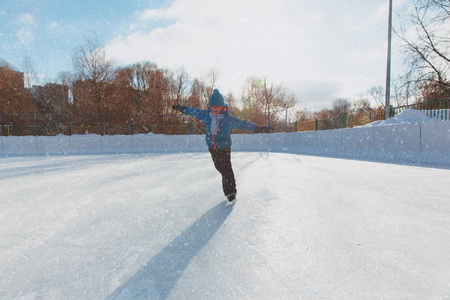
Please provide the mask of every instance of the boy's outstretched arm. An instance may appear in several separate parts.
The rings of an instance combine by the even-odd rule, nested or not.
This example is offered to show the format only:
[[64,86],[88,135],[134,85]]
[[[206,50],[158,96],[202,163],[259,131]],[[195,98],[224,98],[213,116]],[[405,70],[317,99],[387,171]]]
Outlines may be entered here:
[[205,110],[203,110],[187,106],[175,105],[171,107],[173,108],[172,109],[176,110],[186,115],[189,115],[194,117],[198,119],[203,122],[205,122],[205,118],[208,117],[208,112]]
[[232,115],[233,120],[232,127],[234,129],[239,129],[251,131],[257,133],[269,133],[274,130],[276,130],[272,127],[266,126],[259,126],[255,124],[245,120],[239,119],[233,116]]

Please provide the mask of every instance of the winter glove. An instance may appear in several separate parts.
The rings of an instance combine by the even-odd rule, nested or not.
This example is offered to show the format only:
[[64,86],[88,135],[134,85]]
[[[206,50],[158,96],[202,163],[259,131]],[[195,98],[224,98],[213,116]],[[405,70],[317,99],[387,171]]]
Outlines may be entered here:
[[179,112],[184,113],[185,107],[186,106],[177,105],[172,106],[172,109],[174,110],[181,111]]
[[255,133],[270,133],[270,130],[276,130],[272,127],[264,126],[256,126],[255,129]]

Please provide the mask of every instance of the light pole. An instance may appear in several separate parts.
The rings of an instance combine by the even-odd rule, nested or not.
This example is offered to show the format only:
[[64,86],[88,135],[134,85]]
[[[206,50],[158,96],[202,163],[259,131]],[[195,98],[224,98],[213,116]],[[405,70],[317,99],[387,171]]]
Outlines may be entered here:
[[391,43],[392,21],[392,0],[389,0],[389,11],[388,32],[388,41],[387,62],[386,82],[385,101],[385,120],[387,120],[390,116],[390,84],[391,62]]

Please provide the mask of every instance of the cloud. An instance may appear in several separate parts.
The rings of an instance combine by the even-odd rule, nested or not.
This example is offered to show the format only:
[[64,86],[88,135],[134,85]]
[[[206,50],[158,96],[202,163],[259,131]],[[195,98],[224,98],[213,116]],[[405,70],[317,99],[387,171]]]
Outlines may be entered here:
[[333,98],[338,93],[339,87],[338,83],[332,80],[318,79],[306,79],[304,80],[296,81],[295,84],[287,81],[287,84],[294,86],[293,92],[295,92],[300,105],[308,104],[309,106],[314,103],[314,107],[318,110],[326,106],[326,104],[330,98]]
[[[389,1],[387,1],[373,11],[366,20],[365,22],[365,26],[369,27],[374,27],[381,26],[383,30],[385,30],[387,36],[388,21],[389,15]],[[397,19],[396,11],[401,9],[405,4],[406,0],[395,0],[397,1],[393,1],[393,20]]]
[[320,14],[302,15],[299,11],[298,18],[286,13],[285,5],[294,5],[296,1],[270,1],[264,0],[252,1],[222,1],[187,0],[183,1],[175,1],[170,8],[162,10],[148,10],[139,14],[139,20],[143,23],[163,19],[176,20],[170,26],[157,28],[149,32],[138,30],[127,36],[119,36],[108,44],[106,49],[115,58],[125,63],[142,60],[151,60],[171,67],[184,65],[188,71],[198,75],[212,67],[216,67],[227,76],[234,74],[245,76],[255,74],[261,75],[283,69],[293,59],[299,61],[299,57],[307,55],[307,48],[301,45],[308,36],[307,23],[316,18],[320,18]]
[[27,44],[28,44],[34,41],[35,40],[35,36],[34,33],[25,29],[20,29],[17,34],[17,37],[20,42],[20,43]]
[[53,29],[60,28],[60,24],[56,22],[52,22],[48,24],[48,28]]
[[19,25],[20,25],[20,29],[18,31],[16,35],[20,43],[24,44],[28,44],[34,41],[35,39],[35,21],[34,16],[28,13],[24,13],[26,14],[20,14],[13,22]]
[[[364,27],[360,26],[361,18],[355,11],[354,18],[335,13],[333,4],[325,7],[313,1],[285,0],[234,0],[222,1],[200,0],[175,0],[169,7],[162,9],[154,9],[136,12],[137,19],[132,24],[132,34],[118,36],[106,44],[105,51],[120,63],[125,64],[148,60],[152,61],[163,67],[175,68],[184,67],[193,77],[200,77],[213,67],[219,71],[218,86],[221,90],[230,91],[239,97],[242,86],[247,78],[254,75],[266,76],[276,83],[284,82],[289,89],[298,92],[303,101],[312,103],[318,99],[331,101],[348,91],[359,84],[345,82],[361,77],[357,63],[366,65],[376,64],[379,68],[379,59],[385,56],[385,50],[378,54],[379,47],[371,51],[373,43],[380,42],[367,34],[377,21],[378,9],[371,13],[375,16]],[[305,83],[310,85],[307,92],[298,86],[305,87]],[[384,68],[375,71],[384,75]],[[359,30],[349,30],[348,24]],[[345,76],[343,72],[355,72]],[[148,24],[153,24],[150,30]]]
[[139,12],[137,13],[139,21],[144,22],[149,20],[162,19],[170,18],[168,14],[164,10],[152,9],[148,9],[143,12]]
[[30,13],[27,13],[19,15],[15,21],[16,23],[28,25],[33,25],[35,22],[33,15],[29,14]]

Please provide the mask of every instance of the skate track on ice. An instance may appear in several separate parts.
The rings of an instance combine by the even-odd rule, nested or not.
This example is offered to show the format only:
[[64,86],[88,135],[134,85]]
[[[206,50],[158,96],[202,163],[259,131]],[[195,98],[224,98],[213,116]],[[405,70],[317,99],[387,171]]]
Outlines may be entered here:
[[231,153],[238,187],[238,203],[233,207],[224,207],[220,176],[214,168],[208,153],[96,155],[4,157],[0,159],[0,299],[367,299],[450,299],[450,184],[450,170],[421,167],[264,152]]

